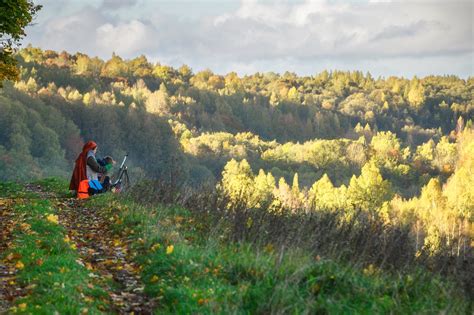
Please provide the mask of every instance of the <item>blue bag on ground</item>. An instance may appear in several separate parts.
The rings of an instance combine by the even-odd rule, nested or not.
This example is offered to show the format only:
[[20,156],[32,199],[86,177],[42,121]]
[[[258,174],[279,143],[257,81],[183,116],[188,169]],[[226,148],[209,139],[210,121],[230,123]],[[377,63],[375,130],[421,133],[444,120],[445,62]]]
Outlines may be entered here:
[[97,180],[90,180],[89,182],[89,186],[90,194],[94,194],[101,193],[103,189],[103,187],[99,181]]

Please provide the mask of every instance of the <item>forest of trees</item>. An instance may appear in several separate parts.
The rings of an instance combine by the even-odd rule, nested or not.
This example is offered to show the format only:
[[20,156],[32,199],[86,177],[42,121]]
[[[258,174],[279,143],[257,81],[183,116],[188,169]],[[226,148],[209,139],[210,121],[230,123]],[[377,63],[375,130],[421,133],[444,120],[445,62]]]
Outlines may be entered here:
[[20,71],[20,80],[16,82],[5,81],[0,92],[0,180],[19,180],[49,176],[69,176],[75,158],[85,140],[94,139],[99,145],[99,155],[111,154],[118,160],[127,152],[130,157],[132,179],[155,179],[177,188],[211,186],[228,198],[228,208],[240,206],[274,212],[285,209],[294,213],[342,211],[348,220],[360,211],[389,225],[409,227],[417,254],[431,255],[444,249],[452,255],[465,255],[472,247],[474,208],[474,78],[462,79],[455,76],[430,76],[423,78],[376,78],[361,72],[324,71],[313,76],[300,77],[293,73],[261,73],[240,77],[235,73],[219,75],[207,70],[194,73],[186,64],[177,69],[149,61],[143,56],[126,61],[115,54],[107,61],[80,53],[72,54],[27,47],[16,55]]

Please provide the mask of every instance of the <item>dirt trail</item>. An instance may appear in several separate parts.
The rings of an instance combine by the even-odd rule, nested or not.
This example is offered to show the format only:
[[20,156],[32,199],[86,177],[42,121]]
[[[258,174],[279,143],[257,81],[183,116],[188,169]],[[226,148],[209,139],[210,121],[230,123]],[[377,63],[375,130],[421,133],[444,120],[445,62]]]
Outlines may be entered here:
[[140,281],[138,267],[132,261],[131,253],[128,251],[127,240],[118,235],[114,235],[110,229],[110,221],[98,212],[85,206],[83,202],[72,199],[68,201],[68,206],[63,208],[59,215],[60,221],[68,230],[69,237],[76,245],[85,266],[102,281],[109,294],[113,311],[120,313],[151,314],[154,304],[143,292],[143,286]]
[[[97,284],[101,286],[108,294],[110,309],[104,311],[119,314],[151,314],[157,302],[142,292],[144,287],[139,276],[139,268],[132,260],[132,253],[128,249],[128,240],[122,235],[114,234],[110,227],[110,219],[102,209],[97,210],[87,207],[87,203],[73,198],[57,198],[50,192],[45,191],[39,186],[26,185],[25,190],[38,194],[42,198],[48,198],[59,211],[59,223],[67,229],[71,245],[76,247],[81,259],[77,260],[91,272],[91,276]],[[4,300],[2,294],[11,294],[12,290],[21,292],[21,288],[16,288],[5,281],[15,276],[10,274],[4,276],[2,272],[3,267],[0,261],[0,300]],[[3,230],[9,211],[0,202],[0,230]],[[8,236],[0,238],[0,251],[5,250]],[[11,303],[4,303],[3,310],[7,309]],[[8,296],[8,300],[12,301],[15,297]],[[2,302],[0,302],[0,315],[2,312]]]

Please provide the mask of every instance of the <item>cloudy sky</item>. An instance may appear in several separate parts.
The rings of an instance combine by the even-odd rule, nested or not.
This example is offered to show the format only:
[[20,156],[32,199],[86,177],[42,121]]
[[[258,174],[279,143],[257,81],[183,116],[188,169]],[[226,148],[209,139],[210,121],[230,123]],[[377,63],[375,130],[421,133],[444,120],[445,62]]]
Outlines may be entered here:
[[27,28],[27,36],[23,43],[47,49],[65,50],[71,53],[82,52],[108,60],[113,52],[127,59],[144,54],[150,61],[178,67],[183,64],[189,65],[195,72],[208,68],[221,75],[234,70],[241,75],[269,71],[279,72],[290,71],[303,75],[315,74],[325,69],[354,70],[370,71],[375,76],[386,76],[395,75],[408,77],[435,74],[453,74],[466,78],[474,75],[474,48],[473,25],[474,7],[471,1],[447,0],[374,0],[259,1],[253,0],[232,1],[228,0],[61,0],[36,0],[35,3],[44,5],[33,25]]

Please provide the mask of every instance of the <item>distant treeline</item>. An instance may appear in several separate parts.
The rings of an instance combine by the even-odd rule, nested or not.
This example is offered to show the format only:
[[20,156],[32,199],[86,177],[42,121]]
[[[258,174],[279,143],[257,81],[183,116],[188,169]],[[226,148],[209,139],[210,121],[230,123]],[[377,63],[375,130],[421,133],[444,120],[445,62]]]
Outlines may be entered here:
[[267,140],[288,141],[302,141],[318,138],[337,138],[350,135],[358,122],[364,127],[367,123],[372,130],[391,130],[412,144],[419,144],[431,136],[432,131],[427,129],[439,129],[445,134],[454,129],[460,116],[466,121],[473,117],[474,111],[473,97],[474,89],[474,77],[464,80],[454,76],[429,76],[421,79],[416,77],[409,79],[394,77],[374,79],[369,73],[333,71],[324,71],[313,76],[299,77],[295,74],[287,72],[282,75],[274,73],[262,73],[241,77],[234,73],[219,76],[208,69],[194,74],[188,66],[184,65],[177,69],[164,65],[151,63],[143,56],[130,60],[125,60],[114,54],[110,60],[105,61],[79,53],[72,55],[65,52],[44,51],[29,47],[19,52],[17,57],[22,68],[23,89],[32,91],[59,94],[71,102],[80,102],[87,105],[100,104],[139,108],[182,122],[192,131],[203,132],[226,131],[232,133],[249,131]]

